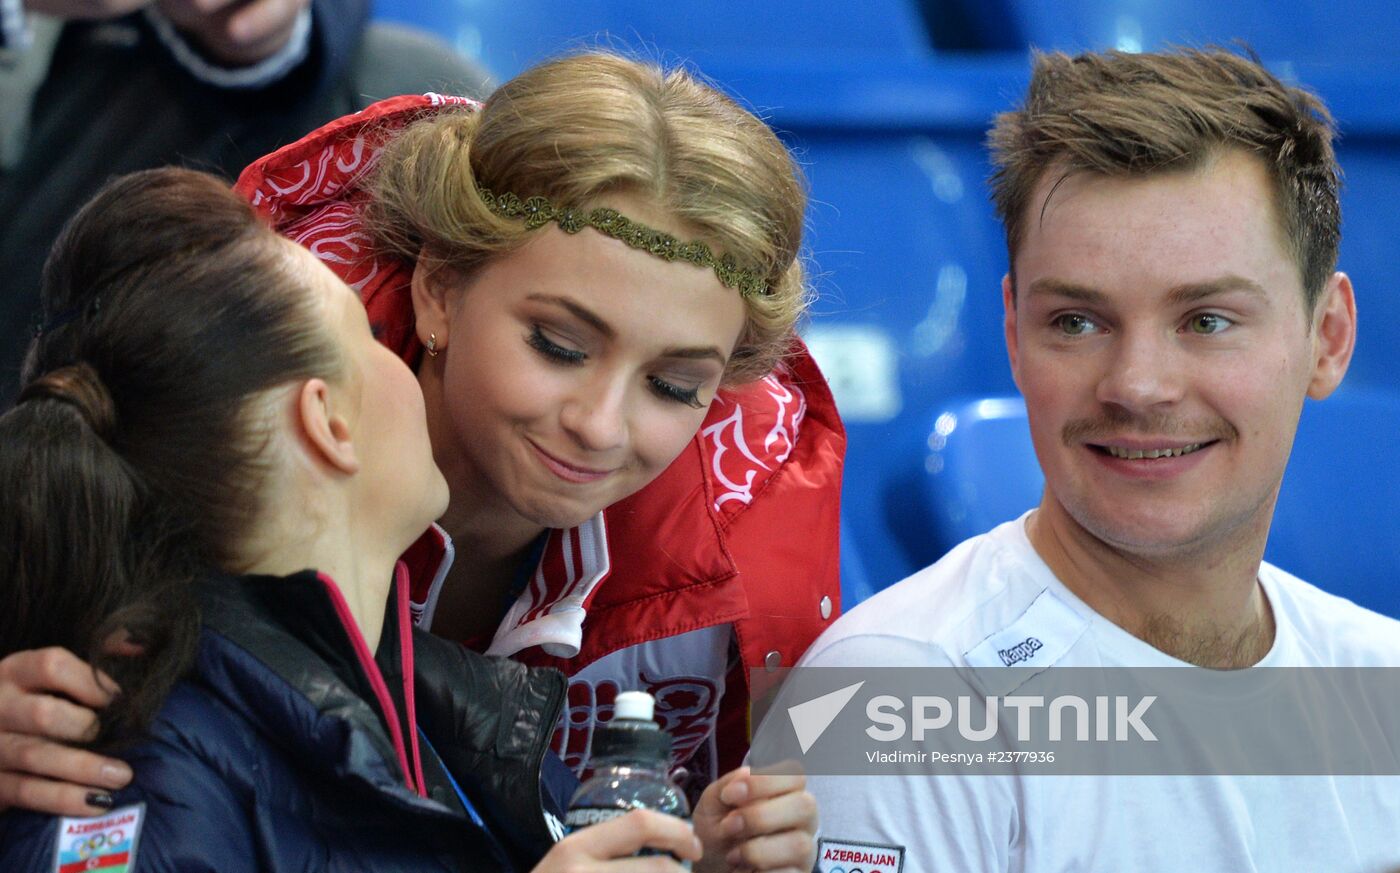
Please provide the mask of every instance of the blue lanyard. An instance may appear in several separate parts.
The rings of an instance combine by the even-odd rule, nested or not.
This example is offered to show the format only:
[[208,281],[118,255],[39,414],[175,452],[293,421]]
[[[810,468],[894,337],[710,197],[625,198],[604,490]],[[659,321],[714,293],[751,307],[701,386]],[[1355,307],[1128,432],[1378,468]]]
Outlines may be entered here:
[[505,871],[513,871],[514,867],[510,862],[507,854],[497,838],[487,825],[440,756],[436,752],[422,728],[418,727],[418,733],[422,742],[437,760],[470,820],[481,830],[496,859]]

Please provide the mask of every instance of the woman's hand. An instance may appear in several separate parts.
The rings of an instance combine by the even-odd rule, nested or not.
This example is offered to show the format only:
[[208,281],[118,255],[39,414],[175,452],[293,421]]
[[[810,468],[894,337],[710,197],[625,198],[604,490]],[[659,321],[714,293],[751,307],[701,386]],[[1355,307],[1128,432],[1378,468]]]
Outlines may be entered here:
[[587,827],[569,835],[555,845],[531,873],[684,873],[678,861],[666,855],[633,856],[644,848],[668,853],[683,860],[695,861],[701,858],[701,845],[689,822],[676,817],[648,810],[637,809],[605,822]]
[[697,804],[693,817],[695,830],[704,845],[704,859],[695,868],[698,873],[734,869],[769,871],[788,870],[798,873],[810,873],[816,861],[815,836],[818,824],[816,800],[805,789],[805,775],[759,775],[751,773],[749,767],[741,767],[725,775],[706,789]]
[[0,810],[13,806],[56,815],[82,816],[102,813],[112,806],[110,791],[126,786],[133,776],[126,763],[66,745],[91,741],[98,734],[99,724],[95,710],[109,704],[118,690],[114,682],[65,649],[55,647],[14,653],[0,661]]

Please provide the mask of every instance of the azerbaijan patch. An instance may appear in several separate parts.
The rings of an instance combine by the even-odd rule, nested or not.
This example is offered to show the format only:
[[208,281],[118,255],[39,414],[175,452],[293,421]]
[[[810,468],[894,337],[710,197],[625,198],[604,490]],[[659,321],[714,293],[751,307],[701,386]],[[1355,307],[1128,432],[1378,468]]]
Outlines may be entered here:
[[134,869],[137,845],[145,809],[145,803],[120,808],[98,817],[72,818],[60,818],[58,825],[53,869],[54,873],[86,873],[91,870],[106,873],[128,873]]

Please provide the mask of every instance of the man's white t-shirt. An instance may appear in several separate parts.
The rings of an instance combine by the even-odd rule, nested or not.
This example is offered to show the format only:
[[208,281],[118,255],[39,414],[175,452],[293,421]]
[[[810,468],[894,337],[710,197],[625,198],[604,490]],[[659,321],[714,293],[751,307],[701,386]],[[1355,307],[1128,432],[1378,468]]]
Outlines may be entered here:
[[[808,776],[822,814],[818,873],[934,873],[974,871],[1185,873],[1265,871],[1400,872],[1400,777],[1342,776]],[[1032,637],[1042,644],[1017,666],[1144,667],[1188,665],[1142,642],[1092,610],[1061,583],[1034,550],[1025,534],[1024,517],[960,544],[940,561],[869,599],[841,618],[813,644],[799,666],[845,667],[988,666],[988,654]],[[1332,596],[1266,563],[1258,576],[1275,616],[1276,640],[1259,667],[1400,667],[1400,623]]]

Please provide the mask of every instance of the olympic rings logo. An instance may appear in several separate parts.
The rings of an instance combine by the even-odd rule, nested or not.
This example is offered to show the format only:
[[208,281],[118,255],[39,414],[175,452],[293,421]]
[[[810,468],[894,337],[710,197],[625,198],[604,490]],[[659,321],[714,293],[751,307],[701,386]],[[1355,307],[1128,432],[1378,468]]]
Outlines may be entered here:
[[125,835],[123,830],[115,829],[109,832],[97,833],[90,837],[80,838],[74,841],[71,850],[78,855],[80,860],[87,860],[105,847],[116,847],[124,841]]

